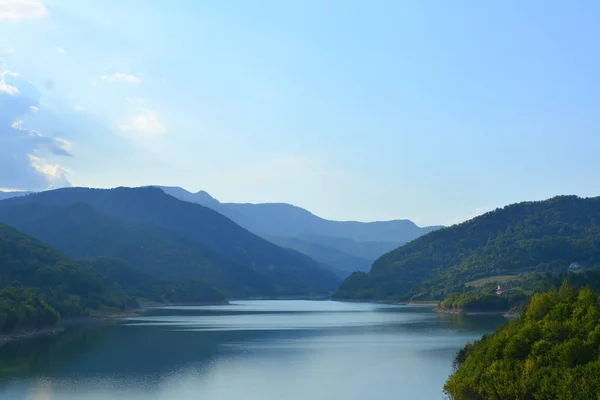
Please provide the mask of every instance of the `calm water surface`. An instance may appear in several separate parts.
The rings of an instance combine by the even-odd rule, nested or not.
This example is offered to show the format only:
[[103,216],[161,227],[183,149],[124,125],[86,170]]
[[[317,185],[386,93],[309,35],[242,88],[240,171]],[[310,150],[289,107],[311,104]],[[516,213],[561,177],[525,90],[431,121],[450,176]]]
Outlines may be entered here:
[[323,301],[238,301],[226,306],[172,307],[152,310],[147,315],[111,325],[80,327],[56,336],[10,344],[0,349],[0,400],[98,400],[110,399],[187,400],[288,399],[292,400],[443,399],[442,386],[452,369],[452,359],[458,349],[504,322],[499,317],[439,315],[427,308]]

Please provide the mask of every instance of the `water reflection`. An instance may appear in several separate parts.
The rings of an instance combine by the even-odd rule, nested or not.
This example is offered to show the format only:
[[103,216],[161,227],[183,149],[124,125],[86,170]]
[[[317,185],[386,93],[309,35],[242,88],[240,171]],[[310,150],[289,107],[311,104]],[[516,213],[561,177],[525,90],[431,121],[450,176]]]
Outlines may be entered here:
[[214,307],[176,307],[150,310],[147,315],[118,324],[74,328],[60,335],[19,343],[12,343],[0,349],[0,398],[5,399],[164,399],[280,399],[349,399],[372,398],[374,389],[379,399],[419,398],[441,398],[441,387],[451,368],[452,358],[457,349],[503,322],[500,317],[439,315],[426,308],[315,301],[254,301]]

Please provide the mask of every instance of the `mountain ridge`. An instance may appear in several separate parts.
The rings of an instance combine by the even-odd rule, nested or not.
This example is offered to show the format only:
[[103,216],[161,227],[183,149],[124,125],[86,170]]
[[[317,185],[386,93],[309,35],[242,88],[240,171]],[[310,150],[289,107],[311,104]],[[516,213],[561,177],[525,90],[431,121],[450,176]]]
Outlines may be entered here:
[[563,269],[575,261],[586,267],[600,267],[600,197],[586,199],[575,196],[558,196],[544,201],[515,203],[495,210],[463,223],[429,233],[384,255],[374,262],[369,273],[355,273],[346,279],[333,296],[338,299],[405,301],[411,300],[442,300],[449,292],[460,291],[466,282],[492,276],[517,274],[527,272],[551,272]]
[[279,293],[291,294],[316,291],[321,292],[335,289],[340,280],[306,255],[277,246],[253,234],[217,212],[201,205],[179,200],[155,188],[119,188],[112,189],[69,188],[53,190],[21,197],[17,197],[0,202],[0,207],[8,207],[25,204],[40,203],[51,206],[68,206],[77,203],[87,203],[97,211],[129,223],[149,225],[173,232],[191,242],[202,246],[237,264],[243,265],[246,271],[250,272],[254,271],[272,282]]

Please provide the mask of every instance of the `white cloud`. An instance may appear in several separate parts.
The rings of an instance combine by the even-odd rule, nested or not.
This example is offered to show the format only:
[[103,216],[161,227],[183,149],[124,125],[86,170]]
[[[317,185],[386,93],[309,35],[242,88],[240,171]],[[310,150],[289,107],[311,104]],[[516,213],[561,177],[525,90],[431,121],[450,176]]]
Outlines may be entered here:
[[63,150],[67,152],[70,152],[72,149],[72,143],[62,138],[54,138],[54,140],[58,147]]
[[165,134],[167,130],[165,125],[153,111],[145,110],[140,114],[133,116],[127,123],[119,125],[119,129],[122,131],[136,132],[144,134],[155,135]]
[[39,111],[39,108],[37,106],[31,105],[30,108],[31,111],[35,113]]
[[58,53],[62,55],[66,54],[66,50],[64,48],[60,47],[56,47],[55,50]]
[[8,94],[9,95],[13,96],[19,94],[19,90],[18,88],[7,83],[6,82],[3,76],[5,74],[0,74],[1,79],[0,80],[0,93]]
[[83,106],[79,105],[76,105],[72,108],[76,111],[83,111],[85,108]]
[[46,160],[30,154],[28,156],[32,166],[40,174],[45,177],[50,189],[62,187],[71,186],[67,177],[72,172],[58,164],[49,164]]
[[138,77],[130,74],[122,73],[116,73],[112,75],[105,75],[100,77],[101,80],[107,82],[114,83],[119,82],[123,83],[140,84],[142,80]]
[[20,22],[26,20],[35,20],[43,18],[48,14],[48,10],[41,0],[0,0],[0,21]]
[[70,149],[72,144],[64,139],[46,136],[34,130],[27,129],[20,118],[36,111],[39,103],[39,91],[29,82],[24,79],[18,74],[3,70],[0,74],[0,80],[6,90],[6,85],[16,88],[0,92],[0,187],[21,188],[29,190],[42,190],[53,187],[69,186],[68,171],[60,164],[47,162],[41,157],[47,155],[54,160],[58,157],[71,157]]

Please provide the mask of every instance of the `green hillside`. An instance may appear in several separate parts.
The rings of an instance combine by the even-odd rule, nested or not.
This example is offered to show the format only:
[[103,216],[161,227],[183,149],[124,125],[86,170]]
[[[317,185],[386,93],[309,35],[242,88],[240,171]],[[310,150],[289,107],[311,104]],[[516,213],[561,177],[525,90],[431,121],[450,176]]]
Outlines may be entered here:
[[57,323],[60,317],[65,318],[79,317],[111,310],[122,310],[135,305],[135,300],[121,291],[116,285],[104,279],[91,268],[78,262],[31,237],[26,236],[12,228],[0,223],[0,331],[10,331],[18,329],[37,328]]
[[574,196],[560,196],[544,201],[513,204],[478,217],[464,223],[432,232],[405,245],[383,256],[376,261],[369,273],[355,273],[345,280],[333,297],[340,299],[377,299],[381,300],[442,299],[450,292],[460,291],[467,282],[491,276],[511,275],[527,272],[564,271],[574,261],[587,268],[600,266],[600,198],[585,199]]
[[326,293],[334,289],[340,282],[339,278],[310,258],[293,250],[279,247],[245,230],[227,218],[208,208],[174,198],[155,188],[121,188],[110,190],[73,188],[56,190],[7,200],[0,202],[0,221],[7,222],[39,238],[76,257],[107,257],[124,259],[135,267],[158,278],[173,279],[201,279],[235,296],[293,294]]
[[157,279],[139,270],[120,259],[102,258],[80,260],[86,265],[90,266],[104,278],[119,285],[127,293],[138,298],[164,303],[221,303],[226,302],[226,295],[212,285],[200,280],[187,279],[176,281],[172,281]]
[[481,340],[467,346],[457,354],[455,361],[456,372],[447,380],[445,392],[455,400],[551,399],[580,400],[597,399],[600,393],[600,300],[590,287],[578,290],[566,283],[558,290],[554,289],[546,293],[534,295],[521,318],[508,324],[493,334],[484,336]]
[[0,221],[8,224],[76,258],[94,258],[101,257],[124,260],[140,271],[153,278],[172,281],[185,280],[203,280],[233,295],[239,296],[276,293],[275,287],[256,272],[244,267],[233,261],[217,254],[210,249],[194,243],[171,231],[158,227],[124,221],[96,211],[89,204],[77,203],[66,206],[54,206],[36,203],[5,205],[0,204]]

